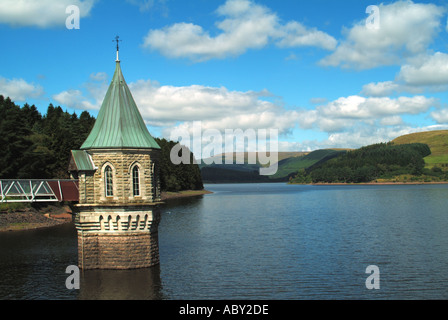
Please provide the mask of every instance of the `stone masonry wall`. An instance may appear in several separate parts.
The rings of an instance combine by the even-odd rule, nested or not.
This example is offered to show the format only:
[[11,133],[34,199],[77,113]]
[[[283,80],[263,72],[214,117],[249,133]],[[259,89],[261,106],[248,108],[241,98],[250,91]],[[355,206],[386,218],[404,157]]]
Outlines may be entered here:
[[80,204],[72,206],[76,214],[75,223],[78,233],[78,263],[80,268],[89,269],[129,269],[149,267],[159,263],[158,230],[160,219],[160,212],[157,204],[143,205],[84,205]]
[[157,231],[149,233],[131,233],[127,234],[111,233],[92,233],[78,234],[78,247],[79,267],[83,269],[125,269],[144,268],[153,266],[159,264],[158,235]]
[[78,187],[79,185],[79,203],[85,204],[88,203],[94,203],[94,183],[93,181],[94,177],[94,173],[92,172],[83,172],[79,174],[78,178],[79,182]]
[[[93,172],[79,172],[79,204],[72,206],[76,213],[75,222],[78,233],[78,263],[80,268],[87,269],[130,269],[150,267],[159,263],[158,229],[159,215],[157,208],[161,195],[158,163],[160,150],[146,149],[111,149],[107,150],[88,150],[94,164],[97,169]],[[113,188],[113,196],[106,196],[104,176],[105,169],[108,165],[112,168]],[[133,195],[132,168],[137,165],[139,169],[139,187],[140,193],[137,197]]]
[[[93,174],[85,173],[80,175],[79,180],[80,203],[87,204],[95,203],[126,204],[133,204],[150,203],[160,201],[160,188],[159,169],[157,164],[159,159],[159,150],[144,150],[140,149],[128,150],[90,150],[89,152],[97,169]],[[113,173],[113,197],[106,197],[105,191],[104,170],[107,165],[111,166]],[[135,164],[139,167],[140,175],[140,196],[133,197],[132,180],[132,169]]]

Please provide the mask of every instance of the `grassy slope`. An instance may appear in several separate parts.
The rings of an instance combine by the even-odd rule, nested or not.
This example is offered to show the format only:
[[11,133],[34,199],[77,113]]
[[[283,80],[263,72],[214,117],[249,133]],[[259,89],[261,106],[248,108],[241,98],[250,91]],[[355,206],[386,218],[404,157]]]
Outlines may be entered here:
[[[259,164],[245,164],[241,165],[231,164],[227,165],[223,164],[200,165],[203,175],[204,181],[209,183],[210,172],[213,171],[214,179],[222,180],[223,179],[247,181],[250,180],[255,180],[266,181],[266,179],[273,180],[278,179],[287,180],[289,175],[297,172],[301,169],[307,168],[317,163],[335,155],[343,150],[335,150],[328,149],[324,150],[317,150],[309,153],[307,152],[278,152],[278,170],[275,175],[267,177],[262,177],[258,175]],[[245,159],[247,163],[247,153]]]
[[441,130],[437,131],[432,131],[416,133],[401,136],[391,141],[396,144],[424,143],[430,147],[431,151],[431,155],[424,158],[427,168],[431,168],[435,166],[439,166],[440,167],[448,165],[448,130]]
[[[277,161],[281,161],[285,159],[290,158],[301,157],[308,154],[310,152],[278,152],[278,157]],[[227,154],[220,154],[209,159],[209,161],[218,162],[219,159],[224,165],[226,158]],[[233,160],[234,164],[235,163],[237,158],[241,157],[242,153],[232,153],[234,154],[229,154],[228,157]],[[245,152],[243,156],[245,164],[248,164],[248,161],[249,153]],[[250,154],[257,162],[258,158],[256,154],[255,156],[253,152],[252,152]],[[199,164],[200,168],[207,166],[202,162]],[[258,169],[259,165],[257,164],[252,164],[255,165]],[[270,157],[269,153],[265,156]],[[214,165],[216,164],[211,164]]]
[[281,178],[286,177],[292,173],[298,172],[301,169],[305,169],[319,162],[337,155],[337,154],[342,151],[330,149],[323,149],[314,151],[304,156],[300,157],[289,158],[279,161],[279,165],[277,173],[270,178]]
[[[429,169],[435,166],[442,167],[445,171],[448,166],[448,130],[441,130],[439,131],[432,131],[409,134],[395,138],[392,142],[396,144],[425,143],[430,147],[432,154],[425,158],[426,167]],[[283,178],[301,169],[310,167],[320,161],[324,161],[330,154],[336,151],[341,151],[346,149],[334,150],[329,149],[325,150],[317,150],[309,153],[299,152],[279,152],[278,157],[279,166],[277,174],[269,178],[276,179]],[[252,174],[258,170],[259,164],[250,165],[246,164],[244,165],[212,165],[224,175],[227,175],[226,171],[229,170],[228,174],[237,177],[244,172]],[[245,159],[247,164],[247,154],[245,154]],[[201,167],[205,167],[202,163]]]

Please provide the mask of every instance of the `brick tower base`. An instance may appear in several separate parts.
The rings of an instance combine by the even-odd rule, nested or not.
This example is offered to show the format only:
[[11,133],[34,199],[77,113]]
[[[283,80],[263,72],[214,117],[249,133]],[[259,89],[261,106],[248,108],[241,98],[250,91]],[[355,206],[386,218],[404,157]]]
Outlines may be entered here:
[[129,206],[109,205],[75,205],[74,209],[77,213],[75,219],[75,223],[78,234],[78,264],[81,269],[127,269],[146,268],[159,264],[158,226],[160,219],[160,214],[156,205],[133,205]]

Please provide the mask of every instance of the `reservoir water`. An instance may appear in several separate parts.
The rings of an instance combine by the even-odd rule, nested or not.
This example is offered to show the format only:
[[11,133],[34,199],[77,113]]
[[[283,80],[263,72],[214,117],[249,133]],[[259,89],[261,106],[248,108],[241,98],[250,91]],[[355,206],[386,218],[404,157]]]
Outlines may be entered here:
[[[93,270],[81,272],[81,289],[69,291],[64,284],[68,276],[65,272],[67,266],[77,264],[77,246],[76,231],[72,224],[37,230],[0,233],[0,299],[219,299],[301,300],[306,299],[448,299],[448,185],[375,185],[353,186],[311,186],[276,184],[218,184],[205,186],[214,194],[171,200],[162,207],[162,219],[159,227],[160,265],[154,268],[124,271]],[[378,267],[380,289],[366,289],[366,269],[370,264]]]

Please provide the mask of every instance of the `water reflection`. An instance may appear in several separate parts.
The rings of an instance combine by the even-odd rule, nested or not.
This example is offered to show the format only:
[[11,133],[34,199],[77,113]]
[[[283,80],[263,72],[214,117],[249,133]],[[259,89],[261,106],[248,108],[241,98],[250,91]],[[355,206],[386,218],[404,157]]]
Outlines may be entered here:
[[[402,186],[290,186],[279,184],[213,185],[207,186],[214,194],[191,198],[171,200],[161,207],[162,215],[159,227],[160,265],[151,268],[131,270],[81,270],[81,290],[68,290],[65,285],[67,265],[77,265],[77,239],[74,225],[64,225],[41,230],[6,233],[0,234],[0,299],[23,299],[146,300],[231,299],[448,299],[448,213],[448,185]],[[376,264],[381,270],[381,290],[366,290],[366,265]]]
[[159,300],[164,299],[162,292],[162,288],[160,274],[160,265],[149,268],[132,270],[91,270],[81,271],[80,284],[80,289],[78,299],[83,300]]
[[191,208],[193,207],[198,209],[202,207],[202,200],[204,199],[204,195],[199,195],[197,196],[192,197],[176,198],[170,199],[165,201],[163,205],[161,206],[162,212],[163,213],[170,213],[170,209],[175,208],[179,208],[177,207],[181,206],[185,209]]
[[[150,268],[126,270],[81,270],[80,279],[80,290],[77,298],[81,300],[158,300],[169,299],[162,291],[161,266],[159,265]],[[186,209],[192,207],[196,207],[202,198],[202,196],[187,198],[171,199],[162,206],[162,216],[171,214],[170,209],[182,206]]]

